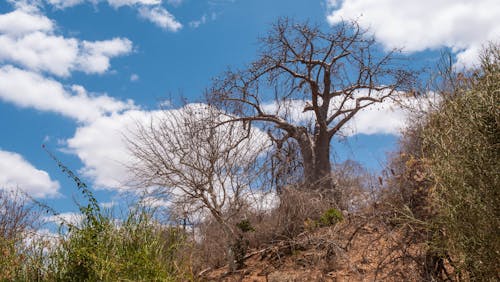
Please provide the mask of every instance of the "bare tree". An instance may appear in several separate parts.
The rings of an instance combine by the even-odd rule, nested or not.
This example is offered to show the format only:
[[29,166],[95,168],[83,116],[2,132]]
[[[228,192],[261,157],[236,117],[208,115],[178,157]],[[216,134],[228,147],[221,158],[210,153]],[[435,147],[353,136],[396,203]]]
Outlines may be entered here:
[[140,185],[154,189],[156,195],[165,199],[178,209],[188,214],[202,214],[208,212],[220,226],[226,236],[228,261],[231,271],[236,269],[234,246],[239,237],[237,227],[231,224],[244,208],[248,206],[262,194],[260,189],[263,184],[260,178],[261,174],[265,169],[260,161],[264,149],[269,146],[266,135],[255,129],[248,127],[243,127],[241,123],[230,123],[220,126],[216,125],[224,121],[224,116],[215,108],[202,104],[190,104],[178,110],[165,110],[161,116],[151,121],[149,125],[138,125],[138,132],[128,139],[130,150],[137,159],[137,163],[132,168],[137,180],[141,181]]
[[[332,138],[340,133],[345,124],[363,109],[380,102],[407,88],[412,76],[398,61],[395,51],[384,53],[372,38],[355,23],[342,23],[324,32],[319,27],[308,24],[299,24],[287,19],[281,19],[273,26],[267,37],[261,39],[261,48],[259,57],[246,69],[239,71],[229,71],[221,77],[216,79],[212,88],[208,90],[209,101],[231,113],[231,121],[262,122],[270,127],[272,138],[282,143],[287,139],[292,139],[298,144],[303,164],[304,181],[313,187],[332,188],[330,154]],[[301,105],[301,110],[297,112],[297,105]],[[304,122],[304,117],[311,117],[308,121]]]

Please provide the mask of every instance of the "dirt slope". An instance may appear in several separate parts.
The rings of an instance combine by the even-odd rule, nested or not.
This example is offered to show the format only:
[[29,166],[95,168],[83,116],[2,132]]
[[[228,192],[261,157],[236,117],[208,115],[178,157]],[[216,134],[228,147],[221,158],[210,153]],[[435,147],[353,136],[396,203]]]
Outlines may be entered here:
[[204,272],[201,280],[208,281],[266,281],[275,282],[308,281],[421,281],[419,263],[424,246],[410,243],[411,238],[401,229],[394,229],[379,221],[360,217],[356,218],[352,217],[337,225],[330,227],[317,228],[313,230],[307,230],[292,240],[278,242],[265,248],[249,251],[245,262],[246,267],[236,273],[228,275],[226,267]]

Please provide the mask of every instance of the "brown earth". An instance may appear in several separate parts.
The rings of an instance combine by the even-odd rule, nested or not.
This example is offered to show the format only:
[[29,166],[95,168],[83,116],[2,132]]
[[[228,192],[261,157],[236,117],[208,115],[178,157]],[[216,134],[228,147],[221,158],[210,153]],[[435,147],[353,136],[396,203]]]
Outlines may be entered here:
[[335,226],[311,229],[304,232],[292,240],[281,241],[262,249],[249,251],[245,261],[245,267],[234,274],[227,274],[227,267],[205,271],[201,276],[202,281],[258,281],[281,282],[304,281],[422,281],[421,268],[425,248],[424,244],[414,243],[415,239],[411,234],[403,228],[394,228],[379,220],[354,216]]

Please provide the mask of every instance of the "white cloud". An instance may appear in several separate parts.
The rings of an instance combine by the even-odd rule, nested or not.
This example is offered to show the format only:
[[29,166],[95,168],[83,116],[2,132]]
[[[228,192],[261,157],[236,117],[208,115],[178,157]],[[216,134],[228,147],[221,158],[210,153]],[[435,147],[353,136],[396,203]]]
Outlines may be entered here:
[[114,201],[109,201],[111,202],[101,202],[100,205],[102,208],[110,209],[117,205],[118,203]]
[[80,172],[85,176],[91,178],[95,186],[100,188],[117,189],[119,190],[125,188],[126,184],[130,177],[127,166],[131,164],[133,159],[127,149],[127,146],[124,140],[124,135],[128,129],[134,129],[137,122],[146,124],[156,112],[150,112],[135,110],[131,110],[120,114],[114,114],[107,116],[100,117],[92,122],[82,126],[77,129],[73,137],[67,140],[67,148],[72,152],[78,156],[84,165]]
[[148,7],[144,6],[139,9],[139,16],[150,21],[163,29],[175,32],[182,28],[182,24],[176,20],[172,14],[162,7],[158,6],[152,7]]
[[[359,112],[348,122],[344,125],[341,134],[348,136],[353,136],[357,134],[364,134],[368,135],[381,134],[387,134],[398,135],[406,124],[409,113],[406,109],[399,105],[402,103],[408,106],[417,104],[414,98],[410,98],[402,96],[397,103],[394,99],[386,99],[381,103],[376,103],[363,109]],[[313,124],[314,118],[314,113],[310,111],[303,112],[305,106],[311,102],[299,100],[292,100],[281,104],[279,108],[275,102],[270,102],[263,105],[264,112],[271,114],[277,114],[281,117],[289,122],[306,126]],[[354,108],[354,100],[348,102],[344,105],[344,109]],[[332,100],[331,110],[336,109],[341,101]]]
[[[166,117],[174,116],[184,110],[182,109],[168,109],[170,113],[166,115],[162,110],[149,111],[135,110],[131,110],[121,113],[115,113],[107,116],[103,116],[79,127],[72,138],[68,139],[66,143],[66,149],[71,152],[77,155],[84,165],[80,172],[85,176],[91,179],[96,187],[101,188],[119,190],[127,189],[133,176],[130,174],[129,167],[134,164],[136,160],[129,151],[125,136],[133,136],[138,124],[147,125],[153,120],[157,121]],[[265,134],[259,131],[256,136],[255,141],[247,144],[243,141],[242,145],[252,146],[256,144],[262,144],[267,140]],[[204,107],[204,104],[190,104],[185,107]]]
[[352,136],[358,134],[374,135],[375,134],[384,134],[399,135],[406,124],[408,116],[408,112],[402,108],[392,100],[387,99],[382,103],[378,103],[364,109],[357,113],[344,127],[341,133],[347,136]]
[[314,115],[313,111],[308,111],[304,112],[307,101],[297,100],[286,100],[282,101],[278,104],[274,101],[263,104],[262,108],[265,113],[272,114],[277,114],[285,120],[291,123],[298,124],[306,126],[313,121]]
[[30,13],[22,10],[16,10],[9,13],[3,14],[0,15],[0,33],[6,34],[17,35],[38,31],[42,31],[47,32],[52,31],[54,25],[52,21],[46,17],[42,15]]
[[131,101],[126,102],[120,101],[106,95],[90,96],[82,86],[74,85],[67,89],[63,85],[56,81],[42,76],[42,75],[7,65],[0,68],[0,100],[8,102],[24,108],[33,108],[38,110],[54,112],[77,120],[83,122],[88,122],[96,119],[104,115],[132,108],[135,107]]
[[66,213],[61,213],[57,215],[47,216],[43,218],[43,221],[48,222],[52,222],[58,224],[67,224],[76,225],[80,224],[83,220],[84,218],[83,214],[74,212],[64,212]]
[[47,172],[37,169],[20,155],[16,153],[0,150],[0,189],[12,190],[13,189],[21,189],[31,196],[37,198],[55,197],[59,195],[58,191],[61,185],[56,181],[52,180]]
[[48,3],[54,6],[59,9],[64,9],[70,7],[72,7],[83,3],[87,0],[46,0]]
[[135,74],[132,74],[130,77],[130,81],[133,82],[135,82],[139,80],[139,75]]
[[110,6],[117,8],[124,6],[142,5],[146,6],[151,5],[160,5],[162,1],[160,0],[107,0]]
[[0,61],[4,61],[11,62],[22,65],[24,67],[37,71],[44,71],[61,76],[68,76],[78,56],[78,42],[74,39],[66,39],[62,37],[49,35],[41,32],[34,32],[18,38],[8,36],[0,35]]
[[197,20],[189,22],[189,26],[193,28],[197,28],[201,25],[206,23],[207,21],[207,17],[208,16],[204,15],[198,20]]
[[107,2],[111,6],[115,8],[119,8],[125,6],[148,5],[160,5],[162,1],[160,0],[45,0],[50,4],[59,9],[64,9],[88,2],[95,4],[99,2]]
[[125,38],[116,38],[109,40],[91,42],[55,35],[55,27],[51,20],[35,11],[29,12],[21,10],[17,10],[13,12],[0,15],[0,62],[14,63],[34,71],[50,73],[59,76],[69,76],[72,71],[83,71],[87,73],[103,73],[109,69],[109,60],[114,57],[129,54],[132,50],[132,42]]
[[83,41],[81,53],[77,61],[80,69],[87,73],[102,73],[109,69],[110,63],[110,58],[130,53],[132,49],[132,42],[125,38],[115,38],[110,40],[90,42],[88,41]]
[[329,0],[327,2],[330,9],[327,19],[330,24],[334,24],[344,19],[357,19],[360,25],[373,31],[377,39],[388,48],[402,47],[411,52],[439,48],[446,46],[452,48],[453,52],[457,53],[457,66],[473,66],[477,61],[478,50],[488,41],[500,41],[500,2],[496,0],[422,0],[418,1],[410,0],[347,0],[343,1]]
[[244,197],[247,201],[252,209],[255,211],[261,212],[270,211],[278,207],[280,199],[278,194],[273,191],[251,191]]

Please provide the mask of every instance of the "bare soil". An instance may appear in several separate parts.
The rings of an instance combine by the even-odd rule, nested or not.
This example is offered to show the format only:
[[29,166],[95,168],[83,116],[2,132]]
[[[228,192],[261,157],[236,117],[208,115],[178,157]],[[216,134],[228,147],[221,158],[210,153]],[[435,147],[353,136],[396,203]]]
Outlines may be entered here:
[[381,221],[360,217],[351,217],[335,226],[307,230],[293,239],[277,242],[264,248],[249,251],[245,261],[245,267],[236,273],[228,274],[228,267],[205,271],[201,276],[202,281],[267,281],[271,282],[314,281],[421,281],[421,259],[426,246],[416,243],[412,243],[412,238],[401,228],[391,227]]

